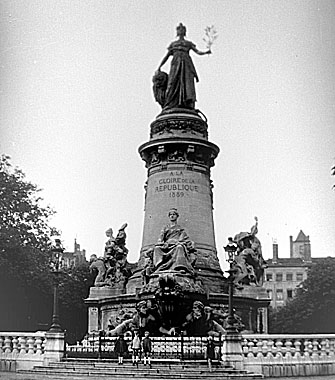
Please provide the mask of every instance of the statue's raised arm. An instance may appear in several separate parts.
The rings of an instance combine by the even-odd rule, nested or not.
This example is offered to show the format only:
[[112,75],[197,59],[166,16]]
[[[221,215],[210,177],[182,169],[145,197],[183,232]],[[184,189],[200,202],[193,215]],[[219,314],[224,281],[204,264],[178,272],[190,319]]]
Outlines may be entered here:
[[[193,43],[185,39],[186,33],[186,28],[181,22],[177,28],[177,40],[173,42],[169,45],[167,53],[161,62],[153,78],[154,87],[153,87],[155,99],[164,109],[181,108],[194,109],[196,100],[195,81],[199,82],[198,76],[189,53],[190,49],[199,55],[211,54],[211,50],[203,51],[199,51]],[[161,71],[161,67],[166,63],[170,56],[172,57],[171,65],[169,75]]]

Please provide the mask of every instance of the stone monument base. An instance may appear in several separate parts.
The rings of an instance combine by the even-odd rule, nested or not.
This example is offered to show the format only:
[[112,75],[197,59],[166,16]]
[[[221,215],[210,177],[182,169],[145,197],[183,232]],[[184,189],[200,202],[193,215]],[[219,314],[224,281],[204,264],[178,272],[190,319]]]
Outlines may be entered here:
[[[137,293],[115,295],[113,289],[108,287],[92,287],[89,296],[85,301],[88,308],[88,333],[93,333],[102,330],[107,332],[123,321],[132,317],[136,310],[136,305],[142,300],[160,303],[159,294],[158,296],[148,292],[146,293],[140,292],[140,288]],[[241,319],[244,325],[244,331],[251,333],[268,333],[268,318],[267,309],[269,302],[265,288],[253,286],[245,286],[243,290],[238,290],[234,295],[233,301],[238,315]],[[178,301],[171,312],[176,315],[176,320],[179,321],[192,311],[192,305],[195,300],[201,301],[205,306],[209,306],[215,311],[220,311],[224,308],[228,308],[228,294],[218,293],[185,293],[183,298],[177,298],[174,294],[166,295],[166,308],[178,299]]]

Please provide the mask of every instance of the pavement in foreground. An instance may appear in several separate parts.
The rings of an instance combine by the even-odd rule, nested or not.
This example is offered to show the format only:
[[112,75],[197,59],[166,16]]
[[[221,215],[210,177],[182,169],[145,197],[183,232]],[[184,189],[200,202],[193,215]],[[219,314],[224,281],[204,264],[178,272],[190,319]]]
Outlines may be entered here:
[[[0,372],[0,379],[3,380],[60,380],[69,379],[69,376],[50,375],[40,374],[41,375],[19,373],[9,372]],[[324,376],[292,377],[283,377],[263,378],[265,379],[288,380],[286,379],[299,380],[335,380],[335,375],[329,375],[328,376]],[[97,379],[101,380],[101,378],[89,376],[82,376],[78,377],[74,376],[70,378],[73,380],[81,379],[79,380],[97,380]],[[115,379],[112,374],[110,377],[103,377],[104,380],[113,380]],[[203,376],[199,376],[199,379],[204,378]],[[234,380],[237,380],[236,376]],[[188,380],[185,377],[184,380]]]

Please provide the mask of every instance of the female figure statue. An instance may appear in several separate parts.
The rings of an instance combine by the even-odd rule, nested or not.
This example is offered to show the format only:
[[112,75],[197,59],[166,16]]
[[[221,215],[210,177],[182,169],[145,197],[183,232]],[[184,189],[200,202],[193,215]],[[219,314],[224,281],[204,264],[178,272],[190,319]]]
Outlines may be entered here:
[[193,266],[195,262],[196,257],[194,254],[195,251],[194,244],[189,238],[185,231],[177,222],[179,215],[176,209],[171,208],[168,215],[171,223],[163,228],[157,243],[154,248],[153,255],[153,259],[154,273],[160,273],[166,271],[179,271],[191,274],[194,274]]
[[[159,66],[153,80],[154,82],[155,99],[161,104],[164,109],[175,108],[173,107],[194,109],[196,98],[194,80],[198,81],[198,76],[189,53],[190,49],[199,55],[211,54],[210,49],[205,52],[199,51],[193,43],[185,39],[186,33],[186,28],[181,22],[177,28],[177,35],[178,39],[170,44],[166,55]],[[161,68],[166,62],[171,55],[172,57],[171,66],[167,81],[166,80],[166,74],[160,71]],[[167,86],[165,91],[165,86]]]

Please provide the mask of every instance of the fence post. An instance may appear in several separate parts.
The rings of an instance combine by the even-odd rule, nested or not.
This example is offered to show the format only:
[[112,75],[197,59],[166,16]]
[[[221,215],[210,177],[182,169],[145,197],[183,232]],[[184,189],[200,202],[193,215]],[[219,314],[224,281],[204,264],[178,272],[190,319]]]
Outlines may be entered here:
[[219,359],[221,362],[222,354],[222,335],[223,334],[219,333]]
[[67,331],[65,328],[64,333],[64,342],[63,357],[66,358],[67,358],[67,340],[66,342],[67,336]]
[[99,330],[99,340],[98,355],[98,359],[101,359],[102,345],[102,340],[103,330]]
[[183,332],[181,332],[181,359],[183,362],[184,358],[184,345]]
[[64,352],[64,334],[63,332],[59,333],[59,332],[54,333],[54,332],[47,331],[45,334],[46,342],[45,341],[44,356],[44,365],[49,365],[50,362],[59,362],[63,356]]

